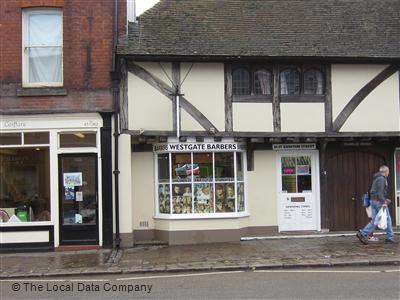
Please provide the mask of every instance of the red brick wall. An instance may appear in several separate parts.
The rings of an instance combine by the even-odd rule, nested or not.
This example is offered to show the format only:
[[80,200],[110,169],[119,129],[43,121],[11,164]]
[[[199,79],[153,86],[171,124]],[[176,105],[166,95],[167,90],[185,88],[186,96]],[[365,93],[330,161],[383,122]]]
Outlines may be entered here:
[[[113,23],[114,0],[8,0],[0,2],[0,113],[6,113],[64,112],[112,111],[112,106],[111,80],[110,73],[112,66]],[[21,89],[22,77],[22,9],[33,7],[57,7],[63,10],[63,43],[64,47],[63,60],[64,87],[68,93],[64,96],[17,97],[17,90]],[[124,35],[126,18],[126,0],[119,0],[119,33]]]

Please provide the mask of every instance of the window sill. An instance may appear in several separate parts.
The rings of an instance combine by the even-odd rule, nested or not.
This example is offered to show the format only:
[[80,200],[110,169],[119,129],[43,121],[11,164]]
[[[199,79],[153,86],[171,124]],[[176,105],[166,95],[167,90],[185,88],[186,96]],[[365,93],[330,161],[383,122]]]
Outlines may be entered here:
[[235,219],[242,218],[250,216],[251,215],[247,212],[242,212],[238,213],[224,213],[202,214],[182,214],[170,215],[166,214],[164,215],[160,214],[156,216],[153,217],[153,219],[168,220],[187,220],[208,219]]
[[17,91],[17,96],[19,97],[40,96],[63,96],[67,95],[67,90],[64,88],[53,87],[49,87],[47,88],[18,88]]
[[271,95],[233,95],[232,101],[234,102],[241,103],[272,103],[272,100],[273,96]]
[[19,227],[36,226],[53,226],[54,224],[53,222],[49,221],[33,221],[29,222],[4,222],[0,223],[0,227]]
[[283,103],[299,103],[297,102],[306,103],[324,103],[325,101],[325,95],[304,94],[295,94],[293,95],[280,95],[280,101]]

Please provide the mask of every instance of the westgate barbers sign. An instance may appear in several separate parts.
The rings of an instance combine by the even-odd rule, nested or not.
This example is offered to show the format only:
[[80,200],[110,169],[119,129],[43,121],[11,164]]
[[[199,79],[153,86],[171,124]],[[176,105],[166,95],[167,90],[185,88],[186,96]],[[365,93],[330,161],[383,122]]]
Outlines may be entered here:
[[245,149],[243,144],[233,143],[169,143],[167,144],[156,144],[152,147],[154,152],[186,152],[190,151],[197,152],[203,152],[212,151],[216,152],[221,151],[239,151]]

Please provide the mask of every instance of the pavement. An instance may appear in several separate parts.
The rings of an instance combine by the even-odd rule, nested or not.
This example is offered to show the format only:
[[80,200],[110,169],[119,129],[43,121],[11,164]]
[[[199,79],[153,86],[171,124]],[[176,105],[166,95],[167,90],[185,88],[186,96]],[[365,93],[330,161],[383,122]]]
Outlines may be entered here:
[[354,234],[350,236],[326,236],[320,237],[253,240],[240,242],[169,246],[149,246],[115,250],[106,249],[79,251],[23,253],[0,254],[0,260],[1,264],[0,279],[36,277],[118,274],[161,272],[210,271],[233,270],[249,270],[278,268],[323,267],[370,265],[400,265],[400,244],[384,244],[384,236],[379,236],[380,241],[366,245],[362,245]]

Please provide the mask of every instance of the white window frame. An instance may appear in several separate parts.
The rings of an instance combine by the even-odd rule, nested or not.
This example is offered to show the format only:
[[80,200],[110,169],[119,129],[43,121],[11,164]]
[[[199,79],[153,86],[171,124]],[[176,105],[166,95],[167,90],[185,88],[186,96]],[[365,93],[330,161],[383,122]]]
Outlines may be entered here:
[[[23,10],[22,19],[22,76],[23,80],[22,85],[24,87],[40,88],[41,87],[62,87],[63,85],[63,25],[61,27],[61,45],[45,45],[47,46],[39,45],[27,45],[28,31],[28,23],[29,16],[37,14],[53,14],[57,13],[61,18],[61,23],[63,24],[63,14],[62,10],[58,9],[48,9],[33,9]],[[34,82],[36,83],[29,82],[29,53],[28,49],[32,47],[51,48],[57,47],[61,48],[61,82]]]
[[[247,168],[246,151],[205,151],[208,153],[212,153],[213,159],[213,180],[209,182],[213,188],[213,206],[215,210],[215,189],[216,183],[222,183],[217,181],[214,174],[215,170],[215,153],[228,153],[226,152],[234,153],[234,166],[235,173],[234,175],[235,179],[232,183],[235,188],[235,212],[225,212],[203,213],[194,213],[194,209],[192,213],[182,214],[173,214],[172,195],[172,188],[173,184],[172,175],[172,159],[171,154],[184,153],[191,155],[191,163],[193,163],[193,153],[204,153],[199,151],[176,152],[174,151],[158,151],[154,153],[154,166],[155,173],[154,190],[155,204],[154,219],[214,219],[237,218],[249,216],[248,204],[247,181]],[[170,191],[170,213],[159,213],[159,201],[158,188],[159,184],[158,179],[158,155],[168,153],[169,161],[169,170],[170,178],[168,183]],[[244,211],[238,212],[238,206],[237,191],[238,183],[244,183]],[[237,180],[237,162],[236,158],[237,154],[242,156],[243,180]],[[195,182],[192,175],[192,180],[186,184],[190,183],[192,187],[192,209],[194,204],[194,197],[193,195],[194,191],[193,186]]]

